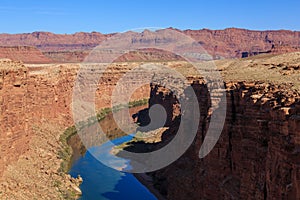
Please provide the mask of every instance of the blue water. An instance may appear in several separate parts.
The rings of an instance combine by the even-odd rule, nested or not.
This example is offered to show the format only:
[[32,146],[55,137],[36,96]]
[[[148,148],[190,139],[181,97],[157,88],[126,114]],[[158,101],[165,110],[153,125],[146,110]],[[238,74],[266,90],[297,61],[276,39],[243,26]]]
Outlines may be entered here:
[[[110,151],[112,147],[112,143],[105,143],[98,147],[93,147],[88,150],[85,155],[74,162],[69,172],[73,178],[79,175],[83,178],[83,182],[80,187],[82,193],[81,200],[156,200],[156,197],[131,174],[118,171],[114,169],[108,167],[97,160],[94,156],[98,157],[99,155],[103,159],[110,162],[115,166],[121,168],[128,165],[130,161],[119,158],[111,154]],[[117,145],[129,140],[133,137],[131,136],[126,136],[110,141]]]

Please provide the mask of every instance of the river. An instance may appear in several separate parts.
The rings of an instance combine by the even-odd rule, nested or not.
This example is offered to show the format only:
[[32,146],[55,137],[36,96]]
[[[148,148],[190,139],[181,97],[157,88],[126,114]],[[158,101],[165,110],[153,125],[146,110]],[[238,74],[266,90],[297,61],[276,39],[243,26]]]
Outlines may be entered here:
[[[72,145],[73,150],[77,155],[73,156],[72,164],[69,172],[72,177],[76,177],[79,175],[83,178],[83,182],[80,186],[82,193],[80,200],[153,200],[157,199],[146,187],[137,180],[133,174],[118,171],[108,167],[97,160],[93,155],[101,156],[103,158],[107,161],[111,162],[114,166],[122,168],[123,166],[128,164],[131,161],[119,158],[111,154],[112,144],[108,142],[103,144],[100,146],[91,147],[86,151],[82,155],[78,153],[82,148],[77,145]],[[132,135],[127,135],[111,140],[114,144],[118,145],[131,139]],[[77,137],[76,142],[74,142],[74,137],[72,143],[78,143],[79,137]],[[108,117],[104,123],[107,123]]]

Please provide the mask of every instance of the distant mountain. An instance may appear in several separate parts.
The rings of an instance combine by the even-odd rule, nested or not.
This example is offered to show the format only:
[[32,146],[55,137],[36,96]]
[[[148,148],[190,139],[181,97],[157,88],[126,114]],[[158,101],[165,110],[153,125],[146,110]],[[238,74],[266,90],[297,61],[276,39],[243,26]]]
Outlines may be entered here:
[[[260,31],[232,28],[221,30],[211,30],[207,29],[195,30],[183,30],[173,29],[191,37],[197,42],[202,45],[205,50],[215,59],[228,58],[237,58],[246,57],[262,53],[283,53],[296,51],[300,51],[300,32],[298,31],[278,30]],[[34,33],[14,34],[0,34],[0,46],[33,46],[39,49],[47,56],[53,60],[59,62],[81,62],[89,52],[89,51],[114,34],[102,34],[97,32],[87,33],[82,32],[73,34],[57,34],[46,32],[32,32]],[[138,57],[134,56],[127,56],[128,59],[149,59],[149,56],[139,55]],[[135,43],[141,41],[135,41],[133,37],[132,39]],[[169,54],[167,58],[172,60]],[[157,57],[157,53],[152,53]],[[127,59],[120,59],[125,61]]]

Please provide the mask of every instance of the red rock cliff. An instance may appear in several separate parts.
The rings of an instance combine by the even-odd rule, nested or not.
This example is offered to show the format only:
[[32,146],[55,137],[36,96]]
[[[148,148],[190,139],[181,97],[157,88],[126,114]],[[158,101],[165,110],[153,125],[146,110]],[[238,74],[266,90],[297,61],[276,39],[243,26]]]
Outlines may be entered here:
[[[192,84],[200,102],[201,116],[197,135],[193,143],[186,153],[174,163],[159,171],[152,173],[157,187],[169,199],[294,199],[300,199],[300,166],[299,162],[300,132],[300,99],[299,94],[289,89],[289,85],[276,86],[260,82],[226,82],[227,94],[227,110],[226,121],[220,139],[212,151],[203,159],[199,159],[199,151],[208,127],[210,119],[208,109],[211,104],[205,84]],[[152,95],[150,101],[161,103],[165,105],[169,105],[169,101],[175,101],[175,97],[170,98],[171,93],[165,89],[159,89],[161,93],[156,93],[157,87],[152,87],[152,93],[158,95]],[[170,114],[174,113],[174,106],[168,106],[164,106]],[[173,123],[173,134],[177,130]],[[165,98],[165,102],[160,101]]]
[[[75,64],[61,65],[48,65],[45,67],[25,67],[22,63],[14,62],[7,60],[0,60],[0,101],[1,105],[0,116],[0,134],[1,138],[0,143],[1,152],[0,167],[0,177],[6,166],[17,160],[20,155],[27,151],[30,139],[33,133],[32,129],[46,121],[54,123],[67,128],[73,124],[71,109],[72,98],[74,82],[78,71],[79,66]],[[96,108],[99,109],[111,106],[111,98],[113,89],[120,78],[130,69],[135,66],[133,63],[129,64],[123,63],[121,64],[112,64],[112,66],[103,76],[99,82],[99,86],[96,92]],[[131,100],[138,100],[148,98],[149,94],[149,86],[144,86],[137,90],[132,96]],[[134,84],[134,80],[129,80],[126,85],[130,87]]]

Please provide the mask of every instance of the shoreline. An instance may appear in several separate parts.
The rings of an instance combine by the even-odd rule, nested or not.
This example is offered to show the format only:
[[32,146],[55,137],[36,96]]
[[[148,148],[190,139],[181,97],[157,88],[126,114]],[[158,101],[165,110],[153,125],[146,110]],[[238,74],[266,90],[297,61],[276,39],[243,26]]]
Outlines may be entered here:
[[[154,195],[158,200],[166,200],[166,198],[154,187],[152,177],[148,175],[145,173],[138,173],[140,174],[135,173],[131,173],[140,183],[142,185],[148,189],[150,193]],[[72,162],[71,160],[70,160],[71,162],[69,163],[71,168]],[[73,151],[73,149],[72,145],[68,145],[72,148]],[[110,153],[112,154],[111,150]],[[80,198],[80,197],[81,196],[77,197]]]
[[[80,151],[81,147],[78,150],[78,142],[77,144],[77,148],[75,143],[78,139],[80,140],[80,138],[76,138],[74,137],[78,137],[76,127],[73,125],[64,130],[64,131],[60,136],[60,141],[63,145],[62,144],[63,148],[59,153],[63,160],[60,164],[60,171],[61,171],[67,175],[70,176],[69,171],[73,165],[74,157],[75,155],[75,157],[79,156]],[[136,179],[143,185],[159,200],[166,200],[160,194],[153,186],[151,187],[152,183],[147,185],[145,181],[142,180],[142,178],[138,178],[133,174]],[[134,111],[134,113],[138,111],[147,106],[148,99],[142,99],[140,100],[134,101],[129,103],[129,109],[139,109],[136,111]],[[97,122],[99,123],[109,116],[113,110],[113,109],[102,108],[100,111],[97,115]],[[80,146],[84,145],[79,140],[79,146]],[[81,192],[80,185],[78,185],[78,189],[79,189],[81,194],[83,194]],[[78,194],[76,199],[78,199],[82,196]],[[117,107],[115,108],[117,111],[122,108]],[[80,176],[80,182],[84,181]],[[75,138],[75,141],[74,139],[71,143],[71,140]]]

